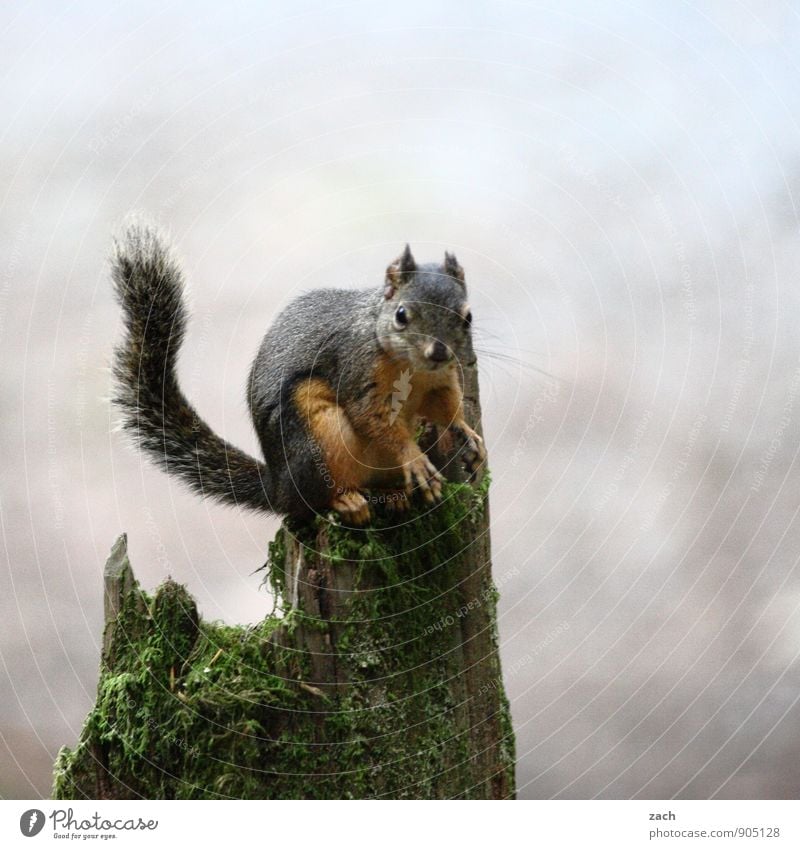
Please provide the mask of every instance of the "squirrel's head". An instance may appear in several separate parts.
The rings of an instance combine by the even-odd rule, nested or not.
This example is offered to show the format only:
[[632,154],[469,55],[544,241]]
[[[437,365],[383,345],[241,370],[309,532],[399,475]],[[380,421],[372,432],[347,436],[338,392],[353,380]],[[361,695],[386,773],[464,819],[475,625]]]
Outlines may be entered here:
[[430,263],[417,265],[407,244],[404,253],[387,267],[382,307],[377,326],[377,336],[383,348],[393,356],[408,361],[415,371],[443,369],[464,361],[470,350],[470,331],[472,316],[467,300],[464,272],[454,255],[446,252],[443,264]]

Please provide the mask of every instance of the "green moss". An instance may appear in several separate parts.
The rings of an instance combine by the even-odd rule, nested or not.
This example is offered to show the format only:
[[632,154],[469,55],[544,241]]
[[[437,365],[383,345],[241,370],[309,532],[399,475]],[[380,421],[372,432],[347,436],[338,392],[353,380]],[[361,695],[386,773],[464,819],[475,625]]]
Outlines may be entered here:
[[[281,610],[253,628],[199,621],[194,603],[183,587],[168,581],[151,598],[136,588],[126,599],[115,630],[111,658],[101,673],[97,700],[75,749],[61,751],[55,768],[55,798],[70,798],[94,792],[94,761],[99,751],[118,793],[149,798],[291,798],[438,797],[471,793],[460,777],[471,756],[469,723],[456,721],[463,710],[453,683],[460,670],[460,609],[463,605],[464,556],[474,536],[470,527],[484,506],[487,481],[478,490],[463,484],[447,484],[442,504],[408,522],[381,514],[368,529],[348,529],[322,518],[311,524],[282,529],[270,546],[268,579],[281,601]],[[352,570],[358,590],[323,623],[291,607],[283,566],[289,533],[310,552],[324,550],[322,570]],[[348,685],[323,693],[311,677],[312,659],[304,642],[292,640],[296,628],[323,627],[335,635],[335,659]],[[508,744],[504,744],[504,764],[513,777],[513,743],[505,700],[501,693]],[[490,584],[476,604],[485,605],[494,621],[495,595]]]

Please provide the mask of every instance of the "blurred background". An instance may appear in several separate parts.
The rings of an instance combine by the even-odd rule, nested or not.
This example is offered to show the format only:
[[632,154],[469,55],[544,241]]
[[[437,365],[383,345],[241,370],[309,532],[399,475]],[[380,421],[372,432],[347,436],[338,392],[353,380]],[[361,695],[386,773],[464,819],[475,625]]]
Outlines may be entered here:
[[193,317],[180,366],[184,388],[210,423],[229,440],[256,453],[244,395],[247,371],[265,328],[292,296],[315,286],[374,287],[407,240],[421,262],[454,250],[466,271],[479,340],[484,424],[491,456],[494,571],[500,590],[502,654],[517,736],[521,798],[797,797],[800,792],[800,550],[798,201],[800,197],[800,30],[797,4],[760,0],[693,2],[310,2],[8,4],[0,21],[0,393],[0,536],[0,797],[48,796],[52,763],[61,744],[74,744],[95,694],[102,623],[102,566],[115,537],[125,530],[135,573],[150,590],[168,574],[189,586],[206,618],[255,622],[273,607],[255,571],[278,522],[203,503],[142,461],[117,432],[108,406],[110,353],[121,328],[106,269],[111,235],[131,210],[144,211],[167,228],[186,267]]

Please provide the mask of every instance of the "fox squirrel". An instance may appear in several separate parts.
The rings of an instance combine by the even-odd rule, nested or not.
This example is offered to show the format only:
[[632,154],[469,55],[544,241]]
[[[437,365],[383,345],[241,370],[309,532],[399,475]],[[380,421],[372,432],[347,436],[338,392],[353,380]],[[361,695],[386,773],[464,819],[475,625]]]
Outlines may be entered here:
[[321,289],[302,295],[289,304],[266,333],[249,375],[248,405],[266,462],[259,462],[216,435],[198,415],[177,384],[176,364],[187,321],[180,267],[155,229],[146,224],[133,224],[115,245],[112,263],[115,291],[123,309],[126,334],[114,357],[115,401],[122,414],[122,423],[144,450],[203,497],[298,518],[333,509],[348,523],[361,525],[371,517],[368,493],[378,488],[394,495],[386,501],[401,510],[415,489],[428,503],[440,499],[442,475],[414,440],[420,419],[450,431],[463,441],[462,457],[470,472],[486,459],[482,439],[463,419],[460,372],[471,350],[471,313],[467,303],[464,273],[453,254],[445,253],[444,263],[417,265],[407,245],[401,256],[388,266],[383,287],[364,291]]

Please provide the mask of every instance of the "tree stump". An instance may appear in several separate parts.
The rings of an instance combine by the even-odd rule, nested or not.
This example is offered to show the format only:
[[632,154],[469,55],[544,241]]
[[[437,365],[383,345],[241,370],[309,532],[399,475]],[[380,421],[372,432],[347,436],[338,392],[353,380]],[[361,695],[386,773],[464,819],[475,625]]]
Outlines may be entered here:
[[[348,529],[326,516],[304,525],[285,523],[270,546],[268,578],[279,601],[279,611],[252,628],[201,621],[194,602],[184,588],[167,579],[151,597],[140,589],[132,573],[124,535],[115,544],[105,570],[106,626],[97,701],[74,749],[62,748],[55,766],[54,798],[514,798],[514,741],[497,648],[496,591],[491,578],[487,476],[466,483],[455,451],[431,430],[426,435],[428,451],[448,478],[441,504],[398,517],[378,506],[376,519],[366,529]],[[474,363],[464,374],[467,420],[480,423]]]

